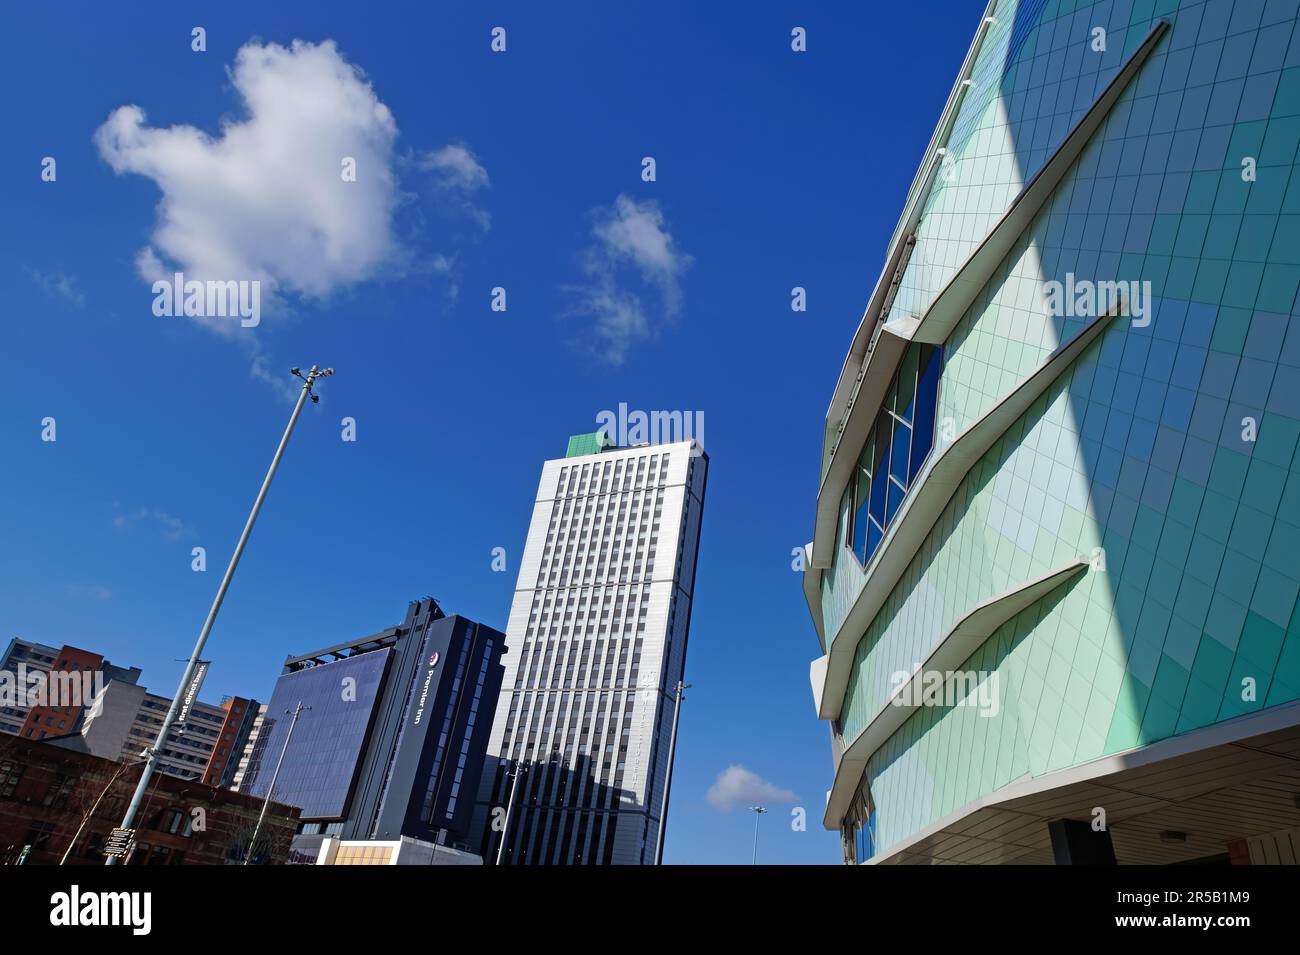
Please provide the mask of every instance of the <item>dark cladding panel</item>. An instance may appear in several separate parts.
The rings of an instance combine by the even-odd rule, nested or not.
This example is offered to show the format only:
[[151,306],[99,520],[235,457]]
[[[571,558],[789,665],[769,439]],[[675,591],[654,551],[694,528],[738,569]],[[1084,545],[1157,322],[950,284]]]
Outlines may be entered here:
[[282,675],[278,681],[267,710],[263,729],[251,758],[241,791],[257,796],[265,796],[289,730],[292,711],[299,701],[308,706],[297,723],[275,790],[274,801],[302,807],[302,819],[338,819],[345,815],[392,650],[388,648]]
[[444,675],[449,664],[449,645],[456,632],[457,617],[431,622],[423,632],[423,640],[410,648],[419,652],[410,681],[406,684],[403,702],[402,719],[393,748],[387,753],[388,763],[381,800],[377,809],[364,815],[367,820],[375,816],[373,831],[365,834],[375,838],[395,839],[403,835],[426,836],[412,817],[411,804],[418,795],[414,792],[420,765],[428,763],[429,728],[437,723],[447,694],[444,685]]
[[502,675],[499,660],[505,642],[502,633],[455,615],[429,624],[412,681],[402,729],[392,762],[385,799],[377,821],[374,837],[391,839],[404,835],[436,840],[439,829],[449,830],[455,842],[465,840],[473,801],[460,795],[463,788],[476,790],[486,744],[487,720],[478,719],[485,698],[495,701]]

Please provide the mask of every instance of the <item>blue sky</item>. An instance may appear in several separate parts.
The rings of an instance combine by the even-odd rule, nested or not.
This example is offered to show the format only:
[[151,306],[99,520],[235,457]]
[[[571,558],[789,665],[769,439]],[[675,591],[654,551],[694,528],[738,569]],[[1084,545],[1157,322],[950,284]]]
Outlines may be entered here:
[[[748,862],[753,817],[711,807],[705,793],[727,767],[739,764],[808,807],[808,831],[791,831],[787,803],[763,819],[761,862],[836,863],[837,839],[819,827],[831,767],[826,727],[814,718],[806,670],[818,647],[789,553],[810,535],[824,409],[914,172],[983,9],[981,3],[857,4],[834,14],[769,3],[703,11],[698,4],[299,5],[225,3],[203,14],[147,3],[128,19],[92,4],[11,10],[3,40],[6,147],[0,154],[0,269],[7,306],[0,357],[0,427],[6,453],[0,476],[0,636],[79,645],[142,669],[150,690],[171,694],[283,425],[288,367],[322,362],[338,369],[305,412],[211,639],[205,699],[232,692],[268,699],[283,657],[400,622],[407,601],[431,593],[447,609],[504,628],[542,460],[562,455],[568,434],[594,430],[598,412],[619,407],[703,411],[711,466],[681,734],[667,847],[668,862]],[[361,102],[359,188],[331,211],[310,173],[284,169],[284,139],[330,148],[349,108],[252,115],[244,91],[275,98],[296,76],[253,61],[243,86],[233,69],[240,48],[335,41],[334,56],[359,69],[388,118]],[[233,256],[267,278],[258,327],[153,315],[146,248],[161,262],[200,272]],[[133,104],[144,111],[109,144],[94,139],[114,111]],[[191,547],[207,547],[209,572],[191,572]],[[791,27],[807,28],[808,52],[790,51]],[[188,126],[208,135],[157,137],[147,131]],[[790,311],[794,285],[808,289],[808,312]],[[507,549],[509,572],[491,572],[492,548]],[[493,26],[506,28],[506,52],[489,50]],[[191,27],[205,27],[207,51],[191,51]],[[657,182],[641,181],[643,156],[656,158]],[[491,289],[507,289],[507,311],[490,310]],[[357,441],[340,440],[342,417],[356,419]],[[57,180],[41,181],[41,159],[56,158]],[[365,87],[347,72],[330,80],[355,93]],[[56,419],[57,442],[41,441],[43,418]]]

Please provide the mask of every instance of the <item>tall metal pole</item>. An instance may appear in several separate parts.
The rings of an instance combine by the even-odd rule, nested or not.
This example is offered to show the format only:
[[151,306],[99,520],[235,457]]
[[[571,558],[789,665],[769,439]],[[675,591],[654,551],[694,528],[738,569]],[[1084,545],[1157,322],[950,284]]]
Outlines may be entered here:
[[655,856],[655,865],[662,865],[669,797],[675,756],[675,744],[677,736],[681,703],[684,698],[684,690],[691,687],[679,680],[676,686],[676,693],[673,722],[670,737],[667,768],[664,788],[661,799],[660,816]]
[[755,824],[753,846],[753,854],[751,864],[756,866],[759,828],[759,821],[762,815],[768,811],[766,807],[760,806],[752,806],[749,810],[755,813]]
[[497,856],[496,865],[501,865],[503,860],[509,832],[509,824],[521,773],[523,769],[520,763],[516,762],[512,774],[513,779],[502,830],[502,837]]
[[297,722],[304,709],[312,709],[300,700],[294,710],[284,712],[292,714],[292,719],[279,757],[270,782],[255,829],[254,829],[243,865],[250,865],[257,838],[264,822],[279,774]]
[[[227,591],[295,425],[307,398],[318,399],[312,392],[312,386],[317,378],[333,374],[333,369],[323,369],[313,366],[305,377],[303,386],[283,435],[242,532],[168,711],[160,727],[154,745],[145,748],[142,775],[119,828],[131,829],[155,769],[159,754],[165,743]],[[108,856],[106,865],[116,865],[117,857]],[[292,372],[299,377],[303,377],[296,368]]]

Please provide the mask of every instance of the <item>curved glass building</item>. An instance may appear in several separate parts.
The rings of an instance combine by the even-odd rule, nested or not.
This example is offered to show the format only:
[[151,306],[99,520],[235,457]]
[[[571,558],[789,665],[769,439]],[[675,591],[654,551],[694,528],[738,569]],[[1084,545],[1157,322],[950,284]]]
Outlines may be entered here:
[[846,863],[1291,862],[1300,843],[1300,548],[1300,322],[1296,319],[1300,264],[1300,33],[1296,0],[996,0],[988,4],[912,186],[829,405],[805,591],[823,651],[810,670],[815,707],[830,726],[835,770],[823,824],[841,832]]

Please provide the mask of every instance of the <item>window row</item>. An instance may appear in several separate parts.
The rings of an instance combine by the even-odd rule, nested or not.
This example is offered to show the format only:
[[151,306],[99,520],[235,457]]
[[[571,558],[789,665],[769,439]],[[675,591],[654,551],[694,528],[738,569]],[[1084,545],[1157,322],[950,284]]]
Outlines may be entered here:
[[929,344],[915,343],[910,345],[891,384],[857,462],[854,478],[847,489],[849,522],[844,542],[864,565],[871,559],[885,532],[933,447],[937,397],[941,363],[941,348]]

